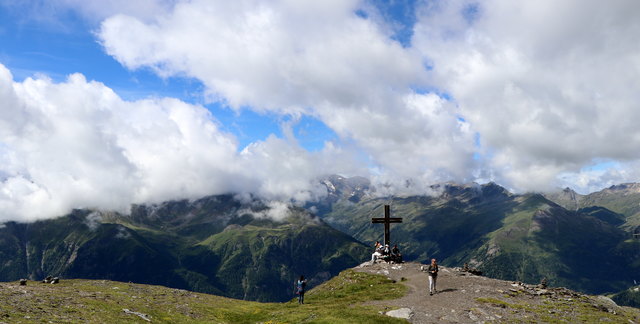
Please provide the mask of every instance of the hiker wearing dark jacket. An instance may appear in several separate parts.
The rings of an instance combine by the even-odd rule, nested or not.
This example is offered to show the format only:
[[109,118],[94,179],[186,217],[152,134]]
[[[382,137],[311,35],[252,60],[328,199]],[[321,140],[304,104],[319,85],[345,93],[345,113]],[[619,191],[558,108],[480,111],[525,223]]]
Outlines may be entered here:
[[307,282],[303,275],[301,275],[299,279],[299,280],[296,281],[295,286],[295,292],[298,296],[298,300],[299,304],[304,304],[304,295],[306,286],[306,282]]
[[437,261],[435,258],[431,259],[431,263],[428,267],[427,269],[429,280],[429,287],[430,295],[432,295],[437,292],[436,285],[437,279],[437,275],[439,270],[438,268]]

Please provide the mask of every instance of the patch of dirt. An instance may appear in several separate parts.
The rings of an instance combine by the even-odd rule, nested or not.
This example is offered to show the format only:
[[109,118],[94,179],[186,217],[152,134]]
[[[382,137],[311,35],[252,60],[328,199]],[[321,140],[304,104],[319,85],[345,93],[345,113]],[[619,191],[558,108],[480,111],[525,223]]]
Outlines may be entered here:
[[[381,274],[406,285],[409,289],[405,296],[395,300],[373,301],[366,304],[373,305],[383,305],[390,309],[401,308],[411,308],[412,315],[408,320],[412,323],[473,323],[496,322],[540,322],[540,310],[544,309],[544,315],[553,317],[555,312],[568,311],[555,308],[548,305],[570,305],[574,301],[579,301],[597,310],[609,315],[618,313],[623,309],[604,296],[593,297],[574,292],[564,288],[552,288],[542,289],[535,286],[477,276],[456,268],[440,267],[437,283],[437,294],[429,296],[427,272],[420,271],[422,264],[412,262],[399,264],[376,263],[372,265],[368,262],[356,267],[356,271]],[[640,322],[640,317],[635,317],[635,323]],[[528,305],[523,307],[515,307],[511,305]]]

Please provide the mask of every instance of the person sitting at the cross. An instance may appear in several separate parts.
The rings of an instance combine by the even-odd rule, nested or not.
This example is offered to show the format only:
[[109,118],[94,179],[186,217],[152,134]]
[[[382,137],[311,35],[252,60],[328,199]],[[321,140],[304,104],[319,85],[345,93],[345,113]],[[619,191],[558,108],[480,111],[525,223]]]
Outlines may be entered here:
[[385,244],[383,249],[382,252],[383,257],[382,257],[385,262],[390,262],[391,260],[390,249],[388,244]]
[[372,255],[371,262],[373,265],[377,259],[382,257],[383,255],[383,248],[382,243],[381,245],[379,241],[376,241],[375,246],[375,250],[373,254]]
[[396,262],[397,263],[401,263],[403,262],[402,258],[402,254],[401,254],[397,245],[396,243],[391,251],[392,261]]

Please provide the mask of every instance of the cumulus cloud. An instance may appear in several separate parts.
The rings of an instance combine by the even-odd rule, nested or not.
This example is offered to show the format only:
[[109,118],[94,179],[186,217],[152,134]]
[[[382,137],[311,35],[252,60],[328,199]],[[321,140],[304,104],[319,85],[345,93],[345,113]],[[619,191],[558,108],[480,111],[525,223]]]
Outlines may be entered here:
[[627,162],[604,162],[584,167],[578,171],[572,172],[566,172],[560,173],[559,177],[563,187],[569,187],[582,194],[587,194],[604,188],[623,183],[631,182],[630,179],[640,179],[640,161],[635,161]]
[[495,0],[486,2],[458,1],[432,3],[422,8],[415,30],[414,42],[433,67],[432,82],[452,95],[464,117],[478,133],[486,162],[486,172],[497,181],[521,189],[545,189],[563,183],[561,173],[580,173],[582,168],[604,159],[634,161],[640,159],[640,130],[636,124],[639,119],[640,45],[635,39],[640,32],[640,3],[631,1],[564,1],[560,3],[548,1],[520,2]]
[[296,116],[306,114],[319,119],[337,133],[343,142],[354,142],[365,154],[368,161],[387,182],[398,179],[403,183],[409,178],[430,183],[447,180],[471,181],[474,171],[474,131],[460,116],[456,106],[433,92],[415,90],[425,84],[428,73],[420,53],[391,39],[388,30],[376,20],[362,18],[355,13],[361,3],[357,1],[331,1],[313,2],[277,1],[266,3],[259,1],[195,1],[177,3],[171,12],[149,23],[128,15],[118,15],[104,21],[98,34],[107,52],[128,68],[150,68],[163,76],[190,76],[203,81],[210,100],[226,102],[233,110],[247,108],[263,112]]
[[273,201],[314,199],[325,193],[315,178],[330,173],[371,176],[383,193],[428,193],[430,183],[446,181],[494,181],[516,190],[542,190],[565,185],[591,190],[616,182],[636,181],[640,175],[633,171],[640,160],[640,130],[635,124],[640,118],[640,46],[636,39],[640,31],[640,4],[632,1],[548,1],[520,2],[498,0],[480,2],[464,0],[422,2],[418,7],[415,27],[400,44],[392,34],[399,26],[384,26],[384,15],[359,16],[358,11],[376,9],[359,1],[212,1],[206,0],[129,2],[120,6],[90,1],[58,0],[57,4],[69,6],[91,19],[106,18],[95,33],[106,51],[128,69],[150,69],[163,77],[190,77],[202,81],[208,101],[222,103],[234,110],[251,109],[264,114],[284,115],[294,121],[305,115],[318,119],[337,133],[338,141],[325,143],[324,150],[312,153],[300,147],[286,125],[284,138],[273,136],[258,140],[240,151],[233,136],[221,130],[214,116],[204,108],[166,97],[126,102],[106,86],[76,74],[59,84],[42,77],[13,83],[10,72],[0,65],[0,209],[11,211],[1,215],[0,220],[37,218],[61,214],[71,208],[85,207],[126,210],[131,203],[143,203],[229,192],[254,193]]
[[84,222],[90,230],[95,231],[100,225],[102,221],[103,217],[102,213],[99,211],[94,211],[87,215],[86,217],[84,221]]
[[272,219],[278,221],[282,221],[291,215],[291,205],[286,202],[275,200],[271,201],[266,201],[266,208],[255,211],[251,209],[242,209],[238,211],[239,215],[246,214],[250,215],[255,218],[267,218]]
[[[70,75],[65,82],[57,83],[45,78],[29,78],[22,82],[14,82],[9,71],[0,64],[0,211],[0,222],[11,220],[27,221],[62,215],[74,208],[94,208],[127,212],[131,203],[150,203],[173,199],[198,198],[206,195],[228,193],[257,193],[266,198],[286,200],[309,199],[319,193],[315,179],[331,167],[322,158],[314,159],[312,154],[283,139],[270,138],[263,142],[256,142],[239,153],[235,137],[221,131],[215,118],[206,108],[167,98],[157,98],[135,101],[125,101],[102,83],[87,80],[80,74]],[[339,150],[327,149],[322,155],[327,157],[340,155]]]

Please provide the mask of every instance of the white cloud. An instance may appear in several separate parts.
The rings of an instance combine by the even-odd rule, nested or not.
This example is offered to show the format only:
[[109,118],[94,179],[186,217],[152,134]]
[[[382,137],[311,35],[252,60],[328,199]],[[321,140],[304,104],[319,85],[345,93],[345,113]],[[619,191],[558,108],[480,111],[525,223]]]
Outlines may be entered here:
[[119,15],[109,18],[103,23],[99,34],[108,53],[129,68],[152,67],[162,75],[175,75],[186,74],[202,80],[206,85],[212,97],[223,99],[236,109],[248,104],[255,109],[272,110],[283,112],[304,112],[322,102],[348,107],[356,103],[386,102],[394,87],[403,90],[419,76],[415,69],[421,65],[420,56],[403,49],[399,44],[388,39],[374,23],[357,17],[353,12],[356,7],[357,1],[343,1],[301,4],[295,1],[276,1],[267,4],[261,1],[211,1],[197,0],[178,4],[170,14],[159,18],[153,23],[145,23],[132,16]]
[[90,230],[95,231],[100,225],[103,219],[103,214],[99,211],[94,211],[89,214],[85,218],[84,222]]
[[214,117],[205,108],[168,98],[157,98],[135,101],[124,101],[103,84],[87,80],[80,74],[70,75],[65,82],[57,83],[45,78],[13,82],[10,72],[0,64],[0,190],[0,222],[11,220],[28,221],[62,215],[74,208],[91,208],[127,211],[131,203],[150,203],[183,198],[198,198],[206,195],[228,193],[256,193],[267,199],[298,200],[310,199],[321,194],[313,180],[327,170],[332,170],[324,158],[343,154],[329,146],[316,158],[293,143],[274,138],[252,144],[240,154],[234,137],[220,130]]
[[282,221],[291,215],[291,205],[285,202],[279,201],[266,201],[266,208],[262,209],[258,211],[254,211],[250,209],[243,209],[238,211],[238,214],[248,214],[256,218],[269,218],[278,221]]
[[[166,97],[128,102],[100,83],[87,81],[80,73],[59,84],[42,77],[14,83],[9,72],[0,65],[0,211],[0,219],[31,219],[59,215],[77,206],[124,210],[131,204],[230,192],[255,193],[272,200],[309,200],[325,193],[315,180],[326,173],[359,174],[369,172],[385,193],[423,193],[432,182],[492,180],[517,190],[541,190],[572,183],[585,190],[620,182],[637,181],[640,175],[632,170],[640,162],[640,108],[640,46],[636,39],[640,32],[640,4],[630,1],[513,2],[508,0],[425,2],[421,7],[410,48],[390,39],[390,26],[382,26],[380,19],[362,19],[353,12],[362,5],[359,1],[161,1],[99,3],[59,0],[57,4],[73,7],[92,20],[114,14],[103,22],[97,34],[106,51],[129,69],[150,68],[163,77],[193,77],[203,82],[209,100],[226,102],[231,109],[252,109],[262,113],[288,115],[294,121],[304,114],[320,120],[338,134],[339,141],[326,143],[322,152],[309,152],[301,148],[285,126],[285,138],[269,137],[251,144],[239,153],[235,138],[221,131],[215,119],[206,109]],[[607,168],[588,169],[599,161],[616,161]]]
[[[345,143],[353,142],[367,153],[369,161],[385,174],[387,179],[398,178],[434,182],[454,179],[461,181],[471,180],[475,165],[473,160],[474,140],[469,124],[459,119],[456,106],[433,94],[417,94],[411,87],[423,85],[427,77],[422,58],[418,52],[389,39],[388,29],[373,20],[363,19],[354,13],[359,1],[326,1],[318,2],[276,1],[267,3],[260,1],[210,1],[196,0],[177,4],[172,12],[152,22],[144,22],[132,16],[118,15],[103,22],[99,35],[107,52],[128,68],[150,67],[163,76],[188,76],[197,78],[205,84],[210,99],[224,101],[234,109],[248,108],[264,112],[297,116],[307,114],[319,119],[336,132]],[[298,167],[298,177],[308,173]]]
[[[632,1],[561,1],[497,1],[484,2],[460,1],[442,2],[424,7],[415,30],[414,42],[433,66],[433,82],[453,96],[463,116],[479,134],[487,162],[486,167],[498,182],[513,186],[518,189],[547,189],[561,183],[560,174],[567,172],[579,172],[582,167],[600,159],[635,161],[640,158],[640,128],[636,127],[640,116],[638,104],[640,97],[640,44],[635,40],[640,33],[640,3]],[[475,12],[465,18],[464,12]]]

